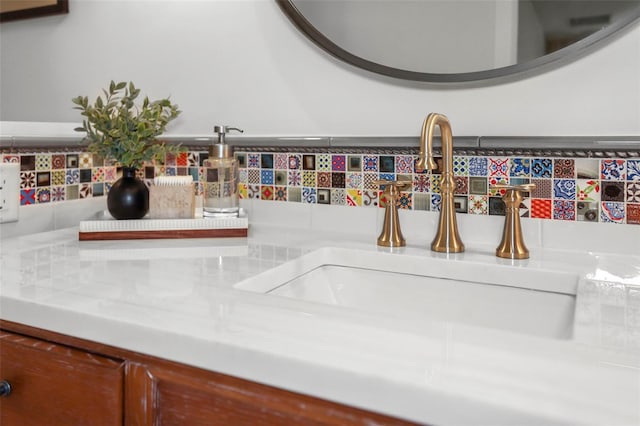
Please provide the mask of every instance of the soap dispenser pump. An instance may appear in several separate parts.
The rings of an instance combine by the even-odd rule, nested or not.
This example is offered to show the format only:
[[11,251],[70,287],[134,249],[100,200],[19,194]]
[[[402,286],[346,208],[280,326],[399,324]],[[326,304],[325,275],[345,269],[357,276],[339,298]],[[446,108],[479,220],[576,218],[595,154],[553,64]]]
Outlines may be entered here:
[[203,162],[204,172],[204,196],[203,211],[204,217],[237,217],[239,212],[238,195],[238,180],[239,174],[238,163],[233,154],[232,148],[226,143],[225,136],[230,131],[237,131],[243,134],[243,130],[234,127],[222,126],[214,126],[214,131],[217,135],[217,142],[210,147],[208,159]]

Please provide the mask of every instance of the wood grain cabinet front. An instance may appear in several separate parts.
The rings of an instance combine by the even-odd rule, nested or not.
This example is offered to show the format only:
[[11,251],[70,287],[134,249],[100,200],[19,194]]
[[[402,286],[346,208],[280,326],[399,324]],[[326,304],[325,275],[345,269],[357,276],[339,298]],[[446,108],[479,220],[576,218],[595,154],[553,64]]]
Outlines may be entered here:
[[75,425],[123,425],[124,389],[124,363],[119,361],[62,345],[17,334],[0,331],[0,381],[5,384],[6,394],[0,397],[0,425],[5,426],[17,426],[36,425],[40,426]]

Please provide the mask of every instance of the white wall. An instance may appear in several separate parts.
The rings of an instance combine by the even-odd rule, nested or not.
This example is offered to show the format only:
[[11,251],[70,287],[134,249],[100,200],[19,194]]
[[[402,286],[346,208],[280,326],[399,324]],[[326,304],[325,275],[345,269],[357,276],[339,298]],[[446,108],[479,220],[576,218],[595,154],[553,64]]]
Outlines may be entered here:
[[562,68],[519,81],[481,88],[447,88],[404,82],[362,71],[333,59],[298,33],[272,0],[130,1],[71,0],[69,15],[11,22],[0,25],[1,85],[0,119],[23,121],[80,121],[79,113],[72,109],[71,97],[81,94],[94,96],[111,80],[132,80],[152,98],[170,95],[185,113],[169,128],[172,134],[210,134],[213,124],[228,124],[244,128],[247,135],[416,135],[427,112],[436,111],[449,115],[455,135],[640,135],[640,24],[600,50]]

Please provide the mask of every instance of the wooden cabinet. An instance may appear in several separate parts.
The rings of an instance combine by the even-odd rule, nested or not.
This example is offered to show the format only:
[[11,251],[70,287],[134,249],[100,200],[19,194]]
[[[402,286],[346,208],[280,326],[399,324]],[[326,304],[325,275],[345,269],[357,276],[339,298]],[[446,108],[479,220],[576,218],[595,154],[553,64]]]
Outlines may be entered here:
[[13,333],[0,332],[0,379],[8,382],[12,388],[10,394],[0,398],[0,424],[4,426],[43,425],[121,425],[123,420],[123,407],[124,363],[116,360],[49,342]]
[[42,425],[123,425],[142,426],[187,425],[191,426],[318,425],[408,425],[412,423],[320,399],[169,361],[0,320],[0,325],[5,331],[0,332],[0,380],[7,380],[14,386],[11,395],[0,398],[0,425],[5,426]]

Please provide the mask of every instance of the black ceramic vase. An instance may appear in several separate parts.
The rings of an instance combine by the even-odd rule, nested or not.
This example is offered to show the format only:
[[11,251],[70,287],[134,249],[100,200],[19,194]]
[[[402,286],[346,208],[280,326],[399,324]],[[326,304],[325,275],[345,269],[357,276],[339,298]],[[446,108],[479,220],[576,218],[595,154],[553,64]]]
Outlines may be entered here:
[[149,209],[149,191],[144,182],[136,177],[136,169],[129,167],[123,167],[122,172],[122,177],[115,182],[108,193],[107,202],[107,206],[110,213],[115,219],[139,219],[145,216]]

